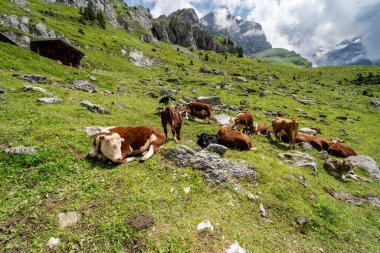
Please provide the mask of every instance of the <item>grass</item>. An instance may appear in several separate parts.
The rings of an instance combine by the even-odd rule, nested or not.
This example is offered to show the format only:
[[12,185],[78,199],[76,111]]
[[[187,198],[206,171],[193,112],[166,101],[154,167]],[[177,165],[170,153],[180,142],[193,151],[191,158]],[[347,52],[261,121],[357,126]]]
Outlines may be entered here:
[[[289,166],[279,161],[276,156],[287,149],[281,145],[274,145],[264,136],[251,137],[257,152],[228,151],[225,156],[232,160],[242,160],[255,167],[258,174],[256,182],[245,181],[215,185],[207,183],[200,172],[187,167],[177,167],[158,153],[144,164],[134,162],[118,166],[86,160],[85,156],[92,146],[92,139],[86,138],[79,128],[92,125],[148,125],[161,129],[159,117],[155,114],[158,102],[147,93],[175,89],[181,90],[178,96],[220,96],[225,104],[239,105],[241,99],[245,99],[258,122],[269,124],[270,117],[252,107],[260,107],[264,110],[281,111],[299,119],[302,127],[320,127],[324,137],[343,139],[360,154],[369,155],[380,163],[380,140],[377,129],[380,122],[380,111],[370,107],[370,101],[380,97],[379,85],[356,86],[349,83],[360,73],[380,74],[380,67],[337,67],[307,68],[261,62],[229,55],[226,60],[222,54],[210,52],[208,62],[203,61],[204,57],[192,57],[165,43],[143,44],[137,37],[107,26],[106,30],[93,26],[78,25],[73,18],[78,17],[78,11],[63,5],[46,5],[37,1],[30,1],[29,8],[34,21],[42,18],[41,9],[61,13],[56,17],[44,17],[47,26],[82,45],[89,45],[89,49],[80,48],[88,56],[82,61],[83,69],[75,69],[58,64],[24,49],[1,43],[0,82],[6,92],[0,100],[0,149],[10,146],[34,146],[39,151],[33,155],[10,155],[0,151],[0,243],[4,252],[20,251],[33,252],[46,250],[46,243],[52,235],[62,241],[55,250],[59,252],[77,251],[84,252],[125,252],[133,248],[145,252],[219,252],[226,248],[227,241],[232,243],[236,240],[245,248],[253,252],[316,252],[321,248],[326,252],[378,252],[380,231],[379,208],[368,204],[357,206],[333,199],[324,191],[325,187],[362,196],[380,196],[380,183],[373,179],[370,183],[338,180],[331,177],[322,169],[323,161],[317,151],[310,151],[311,155],[317,158],[319,173],[315,174],[309,169]],[[36,84],[64,100],[63,104],[52,105],[37,103],[42,94],[21,91],[26,83],[19,77],[13,77],[14,72],[21,75],[32,73],[46,75],[50,81],[46,84]],[[180,144],[196,147],[196,134],[204,132],[215,134],[219,128],[216,123],[208,124],[185,121]],[[122,56],[121,48],[137,48],[147,55],[160,59],[164,64],[155,67],[139,68],[130,63],[127,56]],[[137,212],[153,216],[155,226],[137,233],[125,224],[125,219]],[[90,75],[97,77],[95,85],[101,91],[93,94],[65,89],[66,85],[77,79],[88,79]],[[77,211],[80,215],[78,223],[63,230],[59,229],[57,215],[67,211]],[[84,110],[78,103],[85,99],[110,109],[110,115],[97,115]],[[196,231],[197,224],[207,218],[215,227],[214,233],[200,233]],[[1,10],[19,15],[27,15],[10,2],[4,0],[0,5]],[[298,96],[316,100],[316,105],[302,105],[287,95],[296,90]],[[205,66],[224,71],[226,76],[199,73],[199,68]],[[258,208],[260,202],[264,205],[273,223],[263,223]],[[297,108],[304,110],[308,115],[316,117],[316,121],[298,117]],[[295,221],[299,216],[307,216],[310,222],[301,228]],[[232,92],[215,88],[222,81],[236,89]],[[129,109],[120,109],[111,104],[114,100],[128,105]],[[255,203],[247,198],[248,191],[260,197]],[[234,81],[236,74],[247,78],[246,84]],[[360,95],[367,89],[371,89],[375,98]],[[129,93],[117,92],[117,85],[125,86]],[[327,115],[327,123],[322,123],[319,119],[320,112]],[[345,128],[349,135],[339,135],[338,128]],[[262,90],[272,91],[271,95],[260,97]],[[310,187],[305,188],[299,181],[302,176]],[[338,116],[349,116],[347,121],[334,120]],[[238,96],[248,88],[250,92],[248,97]],[[285,85],[289,90],[279,91],[277,85]],[[176,146],[172,141],[164,145],[168,149]],[[103,93],[104,88],[116,93],[108,95]],[[186,187],[192,188],[187,196],[182,189]],[[364,171],[358,169],[358,175],[367,176]],[[189,71],[187,75],[182,69],[182,63]],[[86,34],[77,33],[80,26]],[[240,185],[240,190],[235,190],[236,183]]]

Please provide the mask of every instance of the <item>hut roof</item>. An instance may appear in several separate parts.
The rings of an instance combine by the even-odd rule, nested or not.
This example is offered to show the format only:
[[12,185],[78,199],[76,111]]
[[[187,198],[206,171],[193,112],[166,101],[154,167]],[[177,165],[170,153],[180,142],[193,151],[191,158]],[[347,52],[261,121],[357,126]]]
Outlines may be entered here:
[[17,43],[10,39],[9,38],[8,36],[3,33],[0,33],[0,41],[14,45],[19,46]]
[[47,43],[53,45],[55,44],[59,45],[63,45],[63,46],[68,48],[72,50],[76,53],[83,57],[85,56],[85,54],[79,50],[69,44],[61,38],[48,38],[44,39],[31,39],[30,43],[32,47],[32,44],[45,44]]

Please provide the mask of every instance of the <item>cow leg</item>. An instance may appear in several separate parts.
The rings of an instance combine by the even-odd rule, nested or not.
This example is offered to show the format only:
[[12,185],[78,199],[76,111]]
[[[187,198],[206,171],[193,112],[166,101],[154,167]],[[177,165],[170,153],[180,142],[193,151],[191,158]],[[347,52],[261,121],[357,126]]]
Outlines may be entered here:
[[181,140],[180,133],[181,129],[181,125],[177,125],[176,130],[177,139],[180,140]]
[[127,157],[128,155],[132,153],[132,149],[130,146],[126,148],[127,149],[122,150],[122,159],[120,159],[116,162],[120,164],[133,161],[137,158],[133,157]]
[[154,153],[154,145],[151,144],[147,153],[143,154],[145,155],[140,159],[140,162],[144,162],[150,158]]
[[177,140],[176,130],[176,127],[172,125],[171,124],[171,129],[174,140],[177,144],[178,141]]

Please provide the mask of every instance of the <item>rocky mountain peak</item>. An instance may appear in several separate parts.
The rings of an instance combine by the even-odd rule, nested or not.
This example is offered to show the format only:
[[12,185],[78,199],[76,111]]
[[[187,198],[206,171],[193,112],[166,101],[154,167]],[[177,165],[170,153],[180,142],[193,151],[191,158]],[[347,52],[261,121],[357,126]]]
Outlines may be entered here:
[[184,8],[186,9],[181,9],[175,12],[171,13],[168,17],[170,19],[174,17],[175,17],[182,20],[182,21],[191,23],[192,24],[199,24],[199,19],[194,9],[190,8]]

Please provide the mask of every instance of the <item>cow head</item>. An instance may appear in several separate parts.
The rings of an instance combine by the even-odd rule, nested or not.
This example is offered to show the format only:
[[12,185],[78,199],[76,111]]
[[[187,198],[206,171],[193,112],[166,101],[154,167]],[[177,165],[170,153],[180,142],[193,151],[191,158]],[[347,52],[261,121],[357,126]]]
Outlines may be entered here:
[[232,127],[230,128],[235,128],[236,126],[236,118],[235,117],[231,117],[229,120],[229,125]]
[[121,144],[124,140],[124,139],[120,137],[120,135],[116,133],[114,133],[107,135],[101,134],[96,137],[96,141],[98,149],[104,156],[111,160],[115,162],[122,159],[121,148]]
[[204,133],[197,135],[198,141],[197,139],[197,144],[203,148],[205,148],[212,143],[217,144],[219,143],[219,137],[216,135],[212,135]]
[[256,134],[258,134],[258,128],[259,124],[255,122],[253,122],[253,127],[255,135]]

